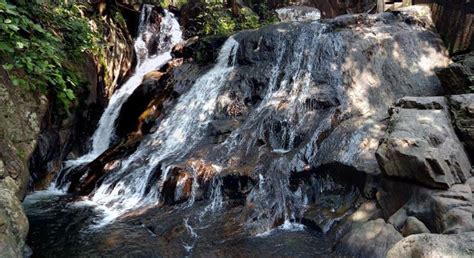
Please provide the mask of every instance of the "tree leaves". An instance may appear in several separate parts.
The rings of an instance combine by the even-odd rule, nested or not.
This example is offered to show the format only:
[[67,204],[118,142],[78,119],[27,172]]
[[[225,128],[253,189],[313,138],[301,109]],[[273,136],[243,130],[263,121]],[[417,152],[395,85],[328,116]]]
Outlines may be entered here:
[[258,15],[253,9],[246,7],[239,8],[236,12],[232,7],[227,7],[222,0],[205,0],[202,6],[199,6],[199,13],[193,20],[195,27],[190,29],[196,34],[202,36],[216,35],[219,36],[227,36],[238,31],[248,29],[254,29],[275,21],[274,13],[269,10],[265,9],[265,5],[259,4],[256,5],[260,11]]
[[9,43],[11,42],[1,42],[0,40],[0,52],[8,52],[9,54],[14,53],[14,47]]
[[4,70],[9,71],[13,69],[14,65],[12,64],[5,64],[1,66],[4,68],[2,69],[6,69]]
[[68,60],[77,60],[84,51],[93,51],[98,49],[96,41],[98,37],[92,32],[87,19],[83,17],[78,4],[67,4],[61,1],[56,4],[48,1],[38,1],[14,5],[8,3],[4,0],[0,0],[0,58],[0,63],[8,73],[12,84],[32,90],[43,92],[51,91],[55,92],[58,99],[63,105],[67,109],[75,98],[74,89],[81,85],[82,80]]

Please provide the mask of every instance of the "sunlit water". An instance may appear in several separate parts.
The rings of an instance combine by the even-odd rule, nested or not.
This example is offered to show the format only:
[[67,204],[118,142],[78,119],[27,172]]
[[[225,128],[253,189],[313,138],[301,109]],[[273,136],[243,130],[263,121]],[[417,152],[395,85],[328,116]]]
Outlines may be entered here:
[[[164,10],[164,16],[161,22],[159,35],[153,35],[147,26],[149,15],[153,7],[149,5],[144,5],[140,18],[139,34],[135,42],[134,46],[138,59],[134,74],[117,90],[114,93],[111,97],[108,104],[101,117],[97,128],[92,137],[92,146],[90,152],[74,160],[66,161],[65,166],[75,166],[90,162],[96,158],[110,147],[111,142],[115,136],[115,123],[120,113],[121,108],[128,98],[142,82],[144,75],[150,72],[158,69],[171,60],[171,51],[174,45],[182,41],[182,32],[179,24],[174,15],[166,10]],[[149,55],[146,42],[152,40],[158,40],[158,54],[151,56]]]

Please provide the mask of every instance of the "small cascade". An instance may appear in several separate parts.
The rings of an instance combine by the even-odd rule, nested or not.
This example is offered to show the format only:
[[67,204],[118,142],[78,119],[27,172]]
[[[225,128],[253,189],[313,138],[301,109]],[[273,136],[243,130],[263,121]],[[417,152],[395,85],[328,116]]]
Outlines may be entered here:
[[108,149],[115,136],[115,123],[120,113],[121,108],[128,98],[142,82],[144,75],[159,68],[171,60],[171,51],[174,45],[182,41],[182,33],[179,23],[171,12],[164,10],[164,14],[161,20],[153,5],[144,5],[140,17],[139,34],[134,44],[135,52],[137,56],[138,63],[135,68],[135,72],[112,96],[99,121],[98,126],[92,138],[92,147],[89,153],[75,160],[67,161],[66,166],[73,166],[89,162],[93,160]]
[[[318,60],[321,42],[330,40],[334,42],[334,50],[324,50],[333,51],[335,56],[340,49],[338,39],[328,39],[324,32],[329,28],[323,24],[315,24],[315,26],[303,27],[292,45],[288,46],[288,42],[282,40],[276,44],[276,62],[271,68],[270,80],[262,101],[241,126],[231,134],[221,146],[227,150],[227,155],[223,156],[223,160],[228,158],[233,152],[244,150],[248,152],[256,146],[257,138],[241,139],[242,135],[264,135],[266,131],[270,130],[269,143],[275,153],[286,153],[296,147],[299,128],[304,127],[308,117],[317,115],[315,111],[318,103],[311,103],[319,93],[314,81],[317,74],[314,67]],[[341,83],[337,76],[338,72],[334,71],[336,80],[332,83],[337,84]],[[307,46],[315,46],[310,48]]]
[[[192,171],[193,175],[192,176],[193,178],[192,183],[190,196],[185,206],[186,208],[191,207],[194,203],[196,198],[196,193],[200,185],[199,186],[198,173],[198,169],[194,167],[192,167]],[[180,193],[176,193],[175,196],[180,196]],[[163,178],[164,179],[166,178],[166,174]],[[177,190],[179,185],[177,183]]]
[[[99,121],[98,126],[91,139],[92,144],[90,152],[76,159],[66,161],[64,167],[53,183],[54,188],[63,189],[67,189],[69,184],[68,179],[68,175],[77,167],[83,165],[92,161],[109,148],[115,136],[115,123],[120,113],[121,108],[128,98],[142,82],[144,76],[150,72],[160,68],[171,59],[171,51],[174,45],[182,41],[182,33],[179,23],[172,13],[167,10],[163,10],[162,18],[153,6],[144,4],[140,16],[139,33],[135,41],[134,47],[137,57],[137,65],[135,68],[135,73],[119,88],[114,93],[111,97],[108,104]],[[150,46],[155,46],[153,51]]]
[[[337,85],[342,84],[342,74],[333,67],[316,68],[320,61],[320,52],[324,51],[335,57],[341,49],[340,38],[324,33],[329,29],[325,24],[315,23],[310,26],[302,27],[298,37],[292,43],[282,40],[275,43],[275,51],[274,62],[267,68],[270,73],[269,81],[262,99],[258,106],[250,113],[242,124],[227,137],[218,150],[226,155],[219,154],[218,161],[224,163],[230,160],[238,153],[247,159],[251,159],[260,142],[264,140],[271,149],[272,155],[264,165],[256,167],[255,173],[259,173],[259,183],[253,189],[247,197],[247,202],[255,205],[247,225],[258,235],[265,236],[278,225],[280,229],[289,230],[300,230],[304,228],[300,222],[307,204],[307,197],[302,189],[290,190],[289,179],[292,171],[302,170],[304,167],[291,167],[299,164],[286,157],[291,152],[298,148],[316,148],[312,145],[301,146],[302,137],[310,137],[317,140],[323,133],[331,128],[331,119],[336,111],[331,106],[332,102],[325,103],[325,98],[332,99],[332,91],[320,92],[322,87],[315,86],[315,81],[326,74],[332,74],[334,79],[330,83]],[[318,118],[320,123],[308,131],[308,121]],[[333,48],[323,50],[322,45],[332,42]],[[326,105],[330,108],[322,109],[319,105]]]
[[[106,176],[101,184],[93,195],[92,200],[97,203],[106,206],[110,211],[108,219],[112,219],[127,211],[148,205],[157,203],[159,199],[159,182],[150,182],[157,170],[164,171],[160,181],[165,182],[170,168],[171,162],[178,162],[196,146],[205,135],[216,106],[217,99],[235,66],[236,52],[238,48],[238,42],[230,36],[221,49],[217,61],[213,68],[197,80],[187,93],[181,96],[169,115],[160,123],[157,130],[142,141],[136,152],[123,161],[120,170]],[[150,190],[149,185],[154,186]]]
[[[141,22],[139,34],[134,47],[137,54],[138,62],[135,73],[118,91],[113,94],[106,109],[99,122],[99,125],[92,138],[92,149],[89,155],[94,156],[99,155],[109,147],[110,143],[114,136],[114,124],[120,112],[121,107],[133,92],[141,83],[145,74],[159,68],[171,59],[171,50],[173,46],[182,40],[182,34],[179,24],[172,13],[164,9],[165,15],[161,21],[158,35],[152,32],[157,29],[150,25],[150,21],[153,16],[153,6],[149,5],[144,5],[140,18]],[[158,42],[158,48],[159,52],[154,56],[150,56],[147,42],[152,41],[151,36]]]
[[183,247],[184,247],[188,255],[190,255],[196,243],[199,236],[198,235],[195,231],[193,227],[189,224],[189,218],[185,218],[183,222],[187,232],[188,232],[191,238],[192,243],[183,243]]
[[278,15],[278,18],[283,22],[300,21],[315,20],[319,20],[321,17],[321,13],[318,9],[306,6],[290,6],[288,7],[280,8],[275,10]]
[[306,204],[306,198],[300,189],[294,192],[289,189],[289,175],[284,171],[288,171],[288,166],[289,162],[284,158],[279,158],[267,169],[273,173],[266,177],[260,174],[258,187],[254,188],[247,198],[247,201],[256,205],[253,211],[252,219],[248,222],[248,226],[255,232],[257,236],[267,236],[274,228],[275,224],[280,225],[279,229],[290,230],[299,230],[304,229],[303,225],[299,223],[298,218],[301,218]]
[[202,221],[204,217],[208,214],[213,214],[211,213],[216,212],[223,208],[224,202],[224,197],[222,192],[223,182],[222,178],[218,177],[214,177],[210,186],[210,202],[199,215],[199,221]]

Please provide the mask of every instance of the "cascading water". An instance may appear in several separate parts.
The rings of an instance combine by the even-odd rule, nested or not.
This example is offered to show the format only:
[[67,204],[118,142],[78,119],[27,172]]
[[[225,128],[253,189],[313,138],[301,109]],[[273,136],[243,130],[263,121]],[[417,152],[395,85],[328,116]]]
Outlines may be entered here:
[[[171,95],[167,95],[158,118],[139,144],[124,145],[129,156],[111,151],[111,158],[102,160],[76,174],[86,179],[94,176],[86,191],[72,187],[76,194],[87,194],[86,201],[71,203],[71,195],[56,198],[30,197],[34,205],[28,203],[35,239],[49,238],[42,243],[33,243],[38,249],[57,254],[65,249],[76,256],[135,255],[142,257],[228,256],[247,254],[251,256],[329,256],[334,250],[334,236],[352,227],[351,217],[362,202],[373,201],[365,172],[372,168],[374,149],[382,131],[367,125],[381,122],[385,123],[387,106],[401,95],[411,95],[422,89],[435,93],[432,80],[418,73],[409,75],[402,83],[395,79],[414,70],[423,71],[415,60],[425,58],[428,52],[416,50],[437,44],[426,30],[414,29],[393,13],[376,17],[357,16],[352,19],[280,23],[238,33],[225,42],[213,67],[205,72],[206,67],[189,59],[173,69],[164,80]],[[150,42],[154,27],[148,28],[144,24],[153,23],[154,17],[148,14],[141,17],[141,31],[145,31],[136,43],[139,67],[144,66],[154,55],[137,50],[151,51],[158,44]],[[107,148],[113,138],[114,115],[107,114],[109,125],[100,123],[109,133],[100,148]],[[85,233],[80,231],[96,224],[100,220],[99,227]],[[409,69],[400,60],[414,61]],[[64,239],[66,230],[77,234]],[[164,42],[168,35],[160,35],[157,42]],[[397,47],[409,43],[412,49]],[[94,168],[106,168],[95,174]],[[393,48],[398,57],[392,56]]]
[[342,85],[342,74],[333,67],[326,70],[320,67],[320,71],[314,70],[320,61],[319,56],[322,49],[321,45],[331,41],[333,48],[323,50],[329,55],[335,57],[342,50],[339,37],[326,34],[328,26],[316,22],[311,26],[302,27],[298,37],[290,45],[282,40],[277,42],[275,48],[276,60],[268,69],[271,73],[264,97],[257,107],[250,113],[238,129],[234,130],[218,148],[219,154],[218,162],[224,164],[239,152],[251,159],[252,153],[258,146],[259,137],[266,137],[272,152],[276,155],[267,165],[255,168],[257,172],[261,172],[259,185],[247,196],[247,201],[258,206],[254,209],[255,215],[249,225],[259,235],[265,235],[273,229],[276,221],[282,221],[281,229],[301,230],[303,226],[297,223],[297,219],[302,217],[306,204],[306,197],[300,189],[294,192],[289,190],[289,179],[291,171],[304,169],[289,167],[289,164],[299,164],[283,156],[297,148],[303,132],[316,139],[326,130],[331,127],[331,119],[320,119],[320,123],[313,127],[312,131],[307,131],[307,123],[316,117],[332,117],[335,109],[329,109],[323,113],[319,113],[316,103],[311,102],[320,94],[314,84],[318,76],[324,76],[325,72],[333,75],[332,85]]
[[[220,51],[217,62],[211,70],[197,80],[188,92],[183,95],[170,113],[159,125],[158,129],[141,143],[136,152],[122,162],[121,169],[108,175],[92,196],[92,200],[107,207],[110,212],[106,221],[113,219],[127,211],[143,206],[156,203],[160,194],[160,188],[158,182],[150,182],[156,169],[164,171],[160,182],[166,181],[169,168],[167,161],[177,162],[187,154],[204,137],[215,108],[217,99],[235,65],[236,52],[239,44],[231,37],[225,42]],[[150,190],[146,188],[149,184],[153,185]]]
[[[169,113],[157,126],[156,130],[145,138],[134,153],[122,161],[118,169],[106,175],[90,196],[92,202],[100,205],[107,215],[100,225],[106,224],[126,212],[142,207],[155,204],[159,201],[162,188],[172,166],[181,162],[206,135],[223,92],[227,89],[226,84],[235,68],[238,44],[234,38],[230,37],[221,48],[217,61],[214,67],[196,81],[189,91],[182,95]],[[275,62],[270,68],[271,75],[263,98],[256,109],[251,112],[240,128],[232,132],[228,138],[217,147],[224,151],[213,166],[221,168],[234,153],[243,150],[248,153],[256,144],[257,138],[241,139],[242,135],[254,135],[247,132],[256,130],[261,135],[270,126],[272,132],[270,144],[273,153],[284,155],[296,147],[297,132],[300,127],[304,127],[308,117],[316,114],[303,102],[314,95],[312,82],[319,47],[308,50],[309,45],[317,46],[323,41],[334,41],[334,52],[338,52],[338,38],[329,38],[324,32],[329,28],[321,23],[314,26],[302,27],[299,37],[288,47],[283,39],[277,42]],[[283,228],[301,229],[300,225],[294,223],[304,209],[306,197],[299,191],[293,192],[288,189],[290,168],[285,164],[292,163],[283,156],[268,165],[275,175],[266,177],[268,171],[262,171],[262,183],[249,194],[248,201],[257,204],[260,208],[257,221],[251,223],[258,234],[270,231],[275,221],[283,219]],[[118,115],[118,110],[109,109],[109,105],[94,136],[94,147],[90,155],[100,155],[99,149],[107,149],[114,130],[105,130],[106,126],[113,128],[114,121]],[[210,211],[215,211],[222,206],[222,181],[216,173],[210,187],[212,203],[202,211],[200,218]],[[143,35],[138,38],[136,43],[137,53],[143,56],[149,39],[149,30],[142,25]],[[198,172],[193,168],[192,190],[185,207],[191,207],[195,200],[195,194],[200,186],[198,182]],[[315,138],[329,127],[327,120],[313,131]],[[113,103],[123,103],[119,97],[125,98],[134,91],[121,94],[117,93]],[[178,181],[176,191],[181,191],[186,181]],[[139,63],[139,68],[146,67],[151,58]],[[142,15],[142,23],[149,23],[150,16]],[[169,59],[169,51],[155,57]],[[285,104],[284,111],[274,108]],[[274,127],[275,123],[280,123],[278,132]],[[335,85],[340,83],[336,75]],[[330,116],[334,112],[330,111],[325,115]],[[162,25],[161,31],[166,31]]]
[[[104,112],[101,117],[96,130],[92,138],[92,147],[89,153],[77,159],[66,162],[66,166],[76,165],[86,163],[91,161],[107,150],[115,135],[115,123],[120,113],[121,108],[128,98],[142,82],[144,75],[159,68],[168,62],[171,58],[171,51],[174,45],[182,41],[182,32],[179,24],[173,14],[165,9],[163,17],[160,21],[154,11],[154,6],[150,5],[143,5],[140,17],[139,34],[135,42],[134,46],[137,57],[137,65],[135,69],[135,73],[113,94]],[[148,48],[154,48],[156,44],[157,53],[153,55]],[[159,21],[159,27],[155,25]]]
[[[196,81],[189,91],[179,98],[178,102],[164,120],[160,122],[156,131],[143,140],[136,152],[121,162],[120,169],[108,174],[91,196],[92,201],[106,208],[107,216],[102,223],[107,223],[126,212],[144,206],[155,204],[159,201],[162,185],[166,181],[171,166],[183,160],[208,132],[209,123],[219,103],[219,99],[234,68],[238,43],[231,37],[224,44],[214,67]],[[316,48],[308,51],[306,46],[315,45],[327,36],[323,33],[328,27],[321,24],[313,27],[303,27],[299,37],[290,48],[285,46],[283,41],[278,43],[276,62],[271,69],[272,74],[270,78],[265,97],[239,129],[234,131],[221,146],[227,150],[215,167],[225,164],[225,159],[229,159],[235,151],[252,148],[256,142],[255,138],[243,141],[239,137],[247,131],[258,129],[264,131],[269,124],[282,121],[287,123],[280,132],[273,135],[274,139],[271,143],[274,152],[284,154],[296,147],[297,131],[307,121],[298,115],[306,112],[307,117],[315,114],[301,102],[313,96],[311,81],[317,55]],[[285,163],[290,163],[286,158],[280,158],[270,165],[279,176],[270,176],[260,188],[255,188],[249,197],[249,201],[257,203],[261,206],[261,216],[267,220],[259,219],[256,223],[257,232],[266,232],[272,228],[272,224],[280,218],[284,219],[284,227],[300,229],[300,225],[292,223],[301,215],[304,204],[301,192],[292,193],[288,188],[289,168],[283,169]],[[212,203],[203,212],[216,210],[216,205],[222,206],[221,179],[214,179],[218,184],[212,183],[210,188]],[[195,193],[199,186],[197,182],[198,174],[194,169],[191,197],[187,202],[186,208],[194,204]],[[315,138],[330,126],[327,122],[321,124],[313,133]],[[275,107],[283,104],[287,106],[284,111],[276,111]],[[159,182],[154,182],[156,174],[161,175]],[[329,39],[334,41],[337,47],[337,40]],[[177,186],[178,192],[181,186]],[[265,213],[271,210],[271,214]]]

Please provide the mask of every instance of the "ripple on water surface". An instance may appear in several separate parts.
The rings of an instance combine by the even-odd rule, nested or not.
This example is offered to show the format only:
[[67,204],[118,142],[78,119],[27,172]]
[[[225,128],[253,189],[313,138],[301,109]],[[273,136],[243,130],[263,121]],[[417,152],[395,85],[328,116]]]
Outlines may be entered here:
[[250,234],[239,218],[241,207],[235,207],[222,212],[210,213],[203,217],[199,216],[208,203],[200,201],[190,208],[180,208],[164,206],[126,215],[118,221],[100,228],[90,227],[101,220],[101,212],[86,202],[74,203],[70,195],[49,193],[44,192],[28,198],[24,201],[24,206],[30,221],[30,232],[28,238],[28,244],[34,251],[33,257],[90,257],[103,256],[108,257],[115,256],[150,257],[165,256],[169,257],[200,256],[279,256],[289,256],[308,257],[316,255],[326,256],[331,250],[330,240],[319,233],[306,230],[285,230],[283,226],[259,237]]

